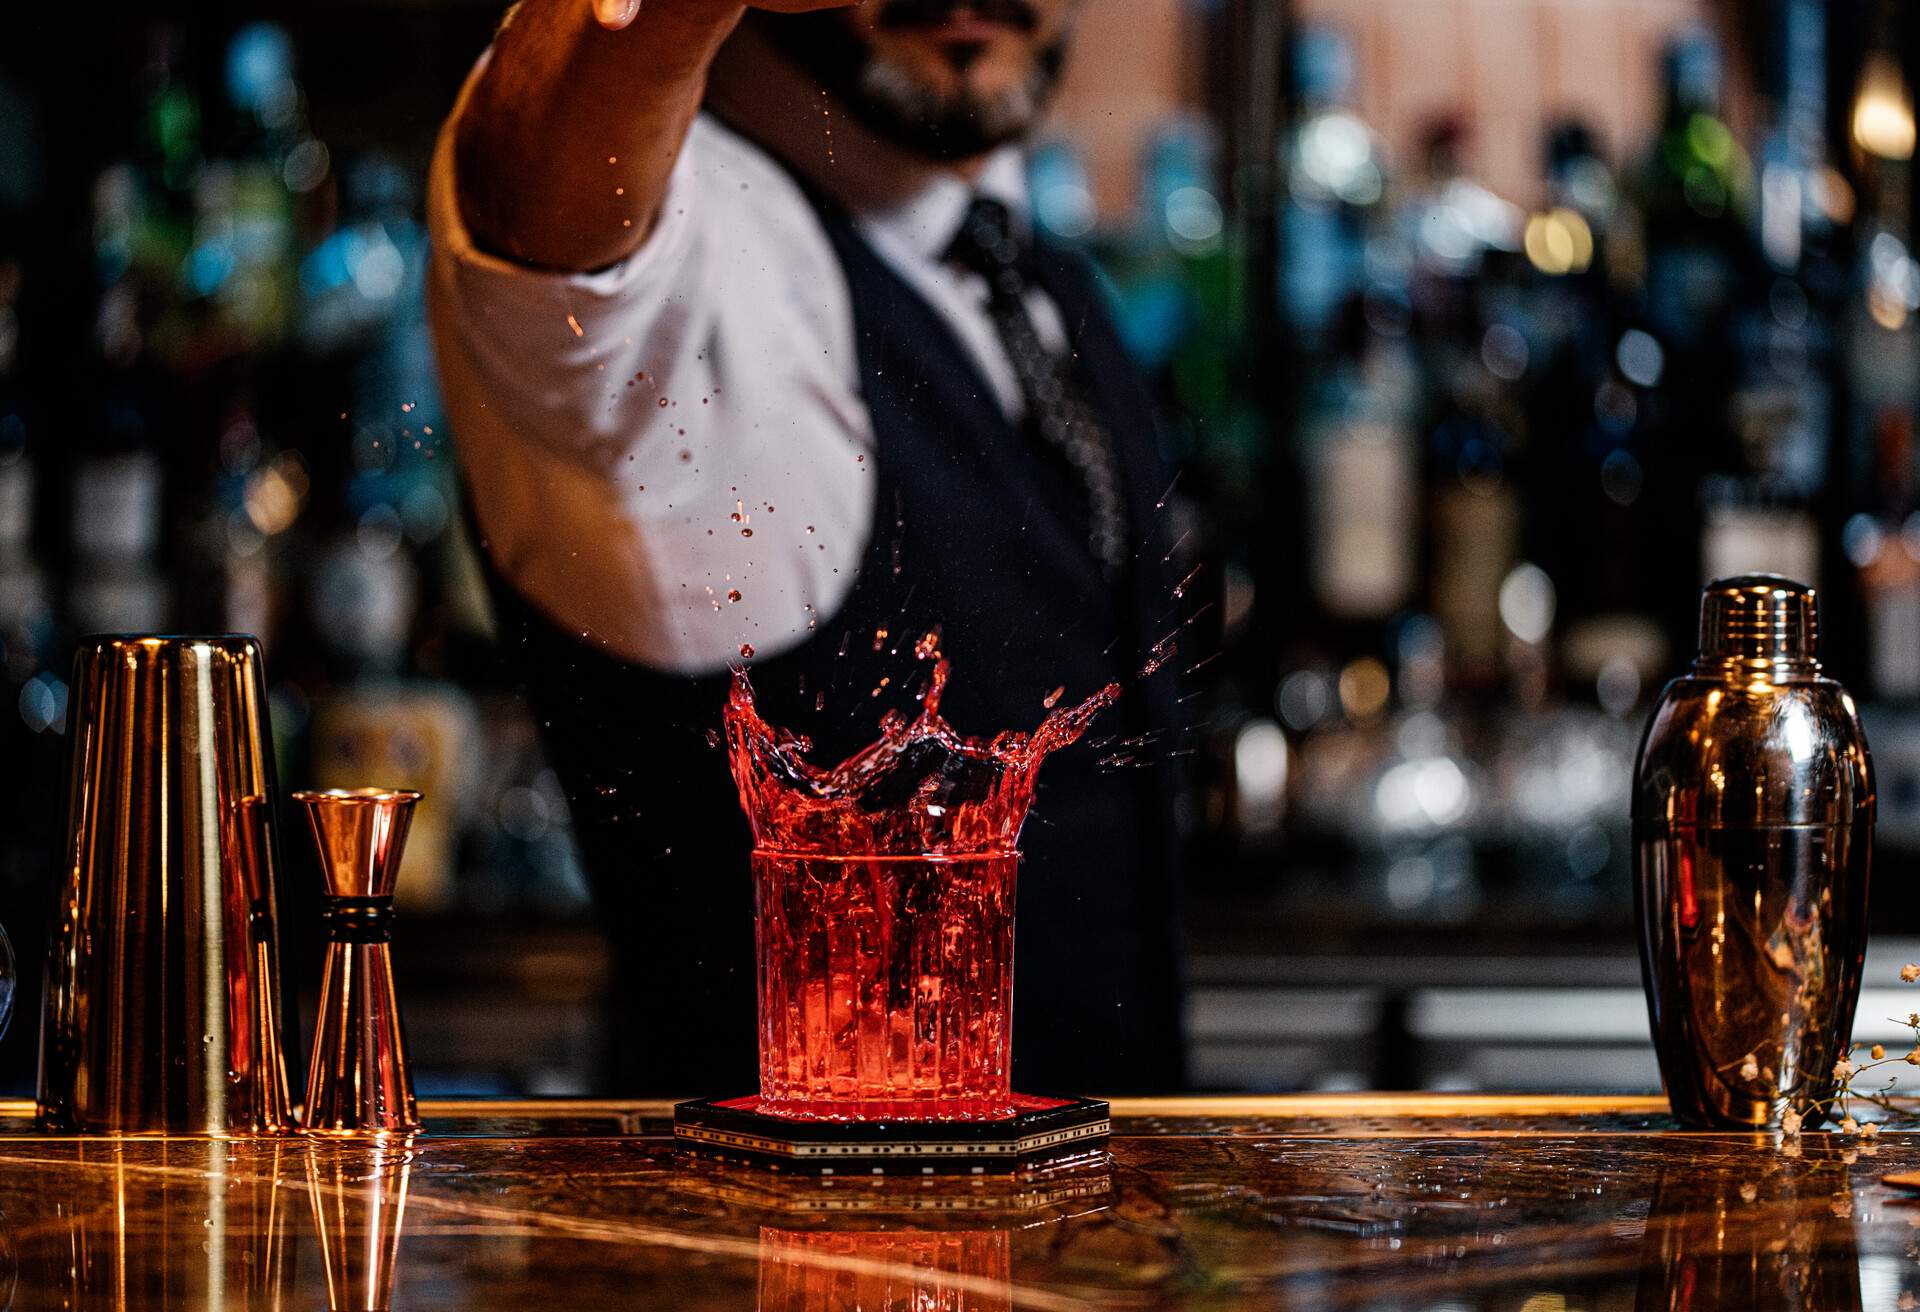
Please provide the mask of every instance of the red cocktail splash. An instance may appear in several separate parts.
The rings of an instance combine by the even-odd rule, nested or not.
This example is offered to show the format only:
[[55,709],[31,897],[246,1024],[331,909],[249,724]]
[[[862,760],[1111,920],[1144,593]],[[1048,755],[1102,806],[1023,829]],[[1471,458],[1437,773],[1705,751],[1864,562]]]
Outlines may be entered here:
[[891,711],[882,721],[880,740],[830,770],[806,762],[807,739],[767,724],[757,712],[745,671],[737,671],[725,717],[732,770],[755,840],[761,1110],[782,1115],[855,1119],[991,1118],[1014,1114],[1009,1078],[1013,921],[1017,843],[1045,754],[1074,741],[1121,690],[1113,684],[1083,703],[1051,713],[1033,733],[1004,732],[987,741],[962,737],[938,713],[949,665],[937,661],[914,720]]

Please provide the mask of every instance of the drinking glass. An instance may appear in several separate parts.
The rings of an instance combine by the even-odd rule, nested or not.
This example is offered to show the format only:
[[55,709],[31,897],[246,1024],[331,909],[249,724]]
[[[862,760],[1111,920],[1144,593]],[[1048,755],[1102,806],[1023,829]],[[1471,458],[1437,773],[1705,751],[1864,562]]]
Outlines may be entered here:
[[800,855],[762,849],[754,852],[759,1002],[760,1109],[773,1114],[814,1119],[990,1119],[1011,1115],[1010,1066],[1013,930],[1017,852],[958,855]]

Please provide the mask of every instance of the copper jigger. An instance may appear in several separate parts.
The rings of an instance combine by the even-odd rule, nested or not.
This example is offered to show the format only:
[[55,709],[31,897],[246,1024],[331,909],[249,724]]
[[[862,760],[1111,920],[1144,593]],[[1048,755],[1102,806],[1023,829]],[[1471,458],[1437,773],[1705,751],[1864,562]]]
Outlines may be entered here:
[[63,868],[50,933],[41,1031],[38,1109],[41,1124],[57,1130],[122,1134],[280,1134],[293,1129],[282,1042],[292,1031],[279,994],[275,896],[279,865],[270,804],[275,787],[261,648],[251,636],[111,636],[83,640],[74,663]]
[[313,1050],[306,1092],[305,1127],[309,1133],[355,1136],[405,1135],[419,1129],[408,1057],[392,973],[390,947],[393,894],[413,806],[422,795],[411,790],[367,789],[293,792],[292,798],[304,806],[320,853],[329,936]]

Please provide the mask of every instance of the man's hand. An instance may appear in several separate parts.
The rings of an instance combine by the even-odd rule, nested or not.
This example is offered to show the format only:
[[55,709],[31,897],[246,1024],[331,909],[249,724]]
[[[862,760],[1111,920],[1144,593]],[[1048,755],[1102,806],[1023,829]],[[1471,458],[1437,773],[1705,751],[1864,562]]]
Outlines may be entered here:
[[[633,253],[651,230],[678,152],[699,105],[711,59],[748,6],[740,0],[522,0],[503,25],[484,70],[473,86],[453,133],[460,214],[474,243],[498,255],[542,267],[582,271],[605,267]],[[791,13],[841,7],[855,0],[753,0],[751,7]]]
[[[643,0],[591,0],[595,16],[601,26],[611,31],[618,31],[629,25],[640,12]],[[846,6],[863,2],[860,0],[754,0],[748,7],[791,13]],[[652,0],[653,3],[672,3],[672,0]]]

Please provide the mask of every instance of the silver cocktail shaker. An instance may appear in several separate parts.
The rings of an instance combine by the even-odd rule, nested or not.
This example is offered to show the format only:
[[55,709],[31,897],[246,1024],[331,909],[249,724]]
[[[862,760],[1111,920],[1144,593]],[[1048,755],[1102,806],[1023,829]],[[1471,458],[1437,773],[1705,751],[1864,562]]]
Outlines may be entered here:
[[1690,672],[1667,685],[1655,709],[1638,756],[1633,803],[1635,886],[1644,979],[1663,1081],[1675,1115],[1691,1126],[1732,1128],[1774,1124],[1787,1106],[1803,1108],[1830,1090],[1835,1062],[1847,1053],[1862,972],[1875,798],[1870,759],[1853,701],[1839,684],[1823,676],[1816,652],[1817,606],[1813,588],[1782,578],[1759,574],[1714,581],[1703,594],[1699,654]]

